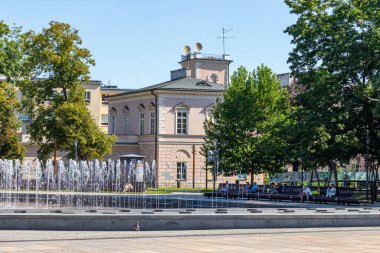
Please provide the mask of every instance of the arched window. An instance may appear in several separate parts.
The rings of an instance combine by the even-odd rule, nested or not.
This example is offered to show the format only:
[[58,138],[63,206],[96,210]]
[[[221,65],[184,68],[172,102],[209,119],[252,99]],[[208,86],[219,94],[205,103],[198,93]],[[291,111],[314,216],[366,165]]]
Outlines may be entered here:
[[217,83],[219,80],[218,75],[214,73],[212,73],[208,75],[207,80],[208,82]]
[[115,130],[116,118],[116,109],[113,107],[112,107],[109,112],[109,134],[115,134]]
[[123,134],[127,134],[128,133],[128,129],[129,121],[128,123],[129,115],[129,110],[128,106],[125,105],[123,109],[124,120],[123,121]]

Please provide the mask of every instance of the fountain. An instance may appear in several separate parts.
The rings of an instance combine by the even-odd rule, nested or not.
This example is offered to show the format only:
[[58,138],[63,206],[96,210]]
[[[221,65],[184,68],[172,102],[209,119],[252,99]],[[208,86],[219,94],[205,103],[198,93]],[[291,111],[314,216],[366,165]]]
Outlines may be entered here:
[[96,160],[90,161],[58,160],[56,167],[51,159],[45,162],[37,159],[33,161],[27,160],[20,162],[20,160],[0,160],[0,210],[19,208],[36,209],[78,209],[82,210],[111,208],[115,209],[150,209],[159,210],[163,209],[231,207],[242,205],[240,202],[227,199],[211,199],[203,198],[201,185],[204,181],[201,170],[199,177],[197,189],[176,189],[168,188],[170,184],[176,178],[176,174],[171,174],[172,168],[166,162],[164,169],[160,174],[160,184],[162,188],[158,189],[158,173],[155,161],[149,162],[134,161],[129,162],[117,160],[100,161]]
[[[149,187],[154,187],[156,178],[155,161],[151,162],[151,167],[147,161],[145,165],[139,161],[135,163],[125,164],[121,164],[120,160],[114,161],[110,160],[106,161],[78,161],[70,160],[66,163],[62,160],[58,160],[56,171],[52,160],[49,160],[44,163],[39,160],[32,161],[26,160],[21,163],[19,160],[5,160],[0,159],[0,208],[28,207],[45,208],[105,208],[110,207],[123,208],[132,207],[137,208],[146,207],[145,190]],[[129,183],[133,186],[134,199],[122,193],[125,183]]]

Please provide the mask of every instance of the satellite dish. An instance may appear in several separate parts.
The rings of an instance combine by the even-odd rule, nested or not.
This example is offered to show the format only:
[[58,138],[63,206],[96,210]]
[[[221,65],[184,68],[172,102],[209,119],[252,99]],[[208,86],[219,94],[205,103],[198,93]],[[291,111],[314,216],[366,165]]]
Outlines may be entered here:
[[189,55],[191,52],[191,48],[190,47],[186,45],[183,50],[185,51],[183,52],[187,55]]
[[197,42],[195,45],[196,50],[199,52],[201,51],[203,47],[201,43]]

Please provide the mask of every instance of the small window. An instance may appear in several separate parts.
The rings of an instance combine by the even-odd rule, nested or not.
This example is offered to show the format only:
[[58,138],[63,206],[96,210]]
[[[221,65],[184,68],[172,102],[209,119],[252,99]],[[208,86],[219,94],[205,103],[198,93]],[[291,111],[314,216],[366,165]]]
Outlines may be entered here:
[[108,125],[108,114],[102,114],[101,117],[101,125]]
[[140,113],[140,135],[144,135],[144,113]]
[[188,116],[188,112],[182,111],[177,111],[177,115],[176,113],[177,119],[177,126],[176,124],[177,129],[177,131],[176,129],[177,134],[187,134],[187,125],[188,121],[187,116]]
[[212,75],[210,76],[210,80],[212,83],[216,83],[217,81],[217,76],[216,75]]
[[187,164],[184,162],[178,162],[177,165],[177,180],[186,180],[187,176],[186,171],[187,173]]
[[211,120],[214,121],[213,116],[213,109],[212,108],[208,108],[207,110],[206,108],[206,118],[207,120]]
[[156,113],[154,112],[150,112],[150,134],[155,134],[156,116]]
[[123,133],[126,134],[128,133],[128,113],[126,112],[125,111],[124,116],[123,129]]
[[85,101],[88,103],[92,102],[91,101],[91,92],[89,91],[85,91]]
[[219,79],[217,74],[213,73],[212,73],[208,75],[207,80],[208,81],[212,83],[217,83]]
[[109,134],[115,134],[115,115],[111,114],[109,116]]

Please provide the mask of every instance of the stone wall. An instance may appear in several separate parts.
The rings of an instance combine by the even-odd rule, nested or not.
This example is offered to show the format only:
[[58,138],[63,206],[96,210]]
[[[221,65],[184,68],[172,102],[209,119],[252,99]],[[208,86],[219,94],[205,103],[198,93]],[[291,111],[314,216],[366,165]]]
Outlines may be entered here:
[[[159,187],[175,187],[179,186],[182,188],[192,188],[193,184],[193,168],[195,167],[194,178],[195,188],[202,188],[206,187],[206,173],[208,181],[207,184],[209,189],[211,189],[213,185],[211,172],[205,172],[205,158],[200,153],[202,144],[195,145],[195,166],[193,167],[193,144],[160,144],[159,147],[158,178]],[[177,162],[187,162],[187,173],[186,180],[177,180]],[[217,179],[216,185],[228,181],[235,184],[236,176],[229,177],[223,176],[218,176]],[[259,184],[263,184],[263,175],[258,175],[254,177],[254,181],[258,182]],[[250,181],[250,176],[248,176],[247,181]]]

